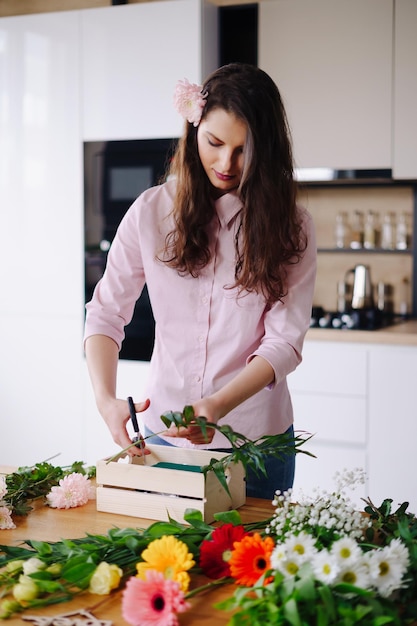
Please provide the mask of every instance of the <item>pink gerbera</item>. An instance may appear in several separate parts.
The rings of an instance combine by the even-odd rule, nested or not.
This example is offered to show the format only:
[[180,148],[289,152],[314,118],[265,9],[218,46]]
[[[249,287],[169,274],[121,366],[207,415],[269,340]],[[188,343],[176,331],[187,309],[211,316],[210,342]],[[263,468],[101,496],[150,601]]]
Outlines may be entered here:
[[185,601],[183,592],[180,587],[179,583],[170,579],[165,579],[163,573],[153,570],[146,570],[144,579],[132,577],[128,580],[122,596],[122,617],[133,626],[178,626],[177,614],[186,611],[190,605]]
[[46,496],[49,506],[56,508],[64,508],[66,509],[79,506],[86,504],[91,496],[91,483],[87,476],[75,472],[66,476],[59,481],[59,486],[52,486],[50,493]]

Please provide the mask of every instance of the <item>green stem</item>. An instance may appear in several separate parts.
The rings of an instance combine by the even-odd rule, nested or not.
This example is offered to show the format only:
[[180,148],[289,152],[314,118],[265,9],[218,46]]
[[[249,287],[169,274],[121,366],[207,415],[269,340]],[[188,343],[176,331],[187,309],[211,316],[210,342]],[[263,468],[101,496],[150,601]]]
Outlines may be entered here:
[[196,588],[188,592],[185,596],[186,599],[189,599],[203,592],[226,584],[230,584],[234,582],[234,579],[231,577],[223,577],[212,581]]

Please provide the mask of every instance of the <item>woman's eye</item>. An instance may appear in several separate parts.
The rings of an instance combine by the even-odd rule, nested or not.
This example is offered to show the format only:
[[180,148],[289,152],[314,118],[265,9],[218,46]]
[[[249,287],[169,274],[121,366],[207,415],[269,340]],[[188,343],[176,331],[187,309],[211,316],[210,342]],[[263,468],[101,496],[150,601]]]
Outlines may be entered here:
[[221,144],[210,140],[209,138],[208,141],[208,142],[210,146],[215,147],[219,147]]

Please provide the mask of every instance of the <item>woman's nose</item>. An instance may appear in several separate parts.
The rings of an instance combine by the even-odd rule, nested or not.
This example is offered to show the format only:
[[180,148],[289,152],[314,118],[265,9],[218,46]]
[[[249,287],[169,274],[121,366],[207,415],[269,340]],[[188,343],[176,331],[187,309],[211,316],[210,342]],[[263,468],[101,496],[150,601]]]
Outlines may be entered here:
[[221,164],[223,173],[225,173],[231,169],[232,168],[233,160],[233,151],[225,149],[222,151],[221,158]]

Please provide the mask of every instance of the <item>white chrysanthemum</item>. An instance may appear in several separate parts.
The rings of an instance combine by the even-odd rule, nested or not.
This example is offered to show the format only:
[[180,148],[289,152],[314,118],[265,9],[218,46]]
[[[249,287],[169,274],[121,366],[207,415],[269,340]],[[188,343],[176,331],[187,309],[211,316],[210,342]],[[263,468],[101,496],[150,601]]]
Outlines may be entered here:
[[281,571],[282,562],[286,560],[287,556],[287,552],[285,543],[280,543],[276,545],[271,554],[270,561],[272,569]]
[[345,536],[340,539],[334,542],[331,548],[331,552],[340,563],[342,567],[349,564],[362,557],[362,551],[358,544],[355,540],[348,536]]
[[401,563],[405,571],[409,567],[410,561],[409,552],[407,548],[401,540],[395,537],[388,546],[388,552],[390,553],[397,563]]
[[328,550],[324,549],[315,554],[312,561],[312,567],[316,579],[326,584],[330,585],[335,581],[340,569],[336,558]]
[[364,589],[369,589],[371,585],[370,581],[369,570],[366,558],[361,558],[350,564],[340,568],[339,572],[334,583],[346,583]]
[[[409,561],[408,551],[404,552],[401,548],[399,540],[394,540],[390,545],[367,553],[370,581],[380,595],[384,597],[389,597],[396,589],[400,587],[403,576],[407,569]],[[393,546],[394,541],[396,542]]]
[[287,578],[292,578],[296,576],[299,572],[300,566],[296,559],[287,556],[287,558],[281,561],[278,568],[281,573]]
[[293,559],[299,564],[301,564],[311,559],[317,550],[315,546],[315,540],[311,535],[303,531],[298,534],[290,536],[286,542],[286,548],[288,556]]

